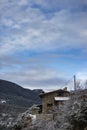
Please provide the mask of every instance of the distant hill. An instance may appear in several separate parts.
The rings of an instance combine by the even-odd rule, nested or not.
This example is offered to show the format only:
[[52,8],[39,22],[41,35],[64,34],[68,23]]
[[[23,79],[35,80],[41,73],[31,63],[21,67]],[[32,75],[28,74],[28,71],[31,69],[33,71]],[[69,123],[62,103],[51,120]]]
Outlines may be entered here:
[[4,80],[0,80],[0,101],[3,101],[1,102],[0,103],[5,103],[6,101],[6,104],[15,105],[15,106],[24,107],[29,107],[33,105],[34,104],[40,104],[41,102],[41,100],[39,96],[40,93],[43,92],[43,91],[39,89],[38,91],[38,89],[34,90],[31,90],[23,88],[20,86],[16,84],[9,81]]

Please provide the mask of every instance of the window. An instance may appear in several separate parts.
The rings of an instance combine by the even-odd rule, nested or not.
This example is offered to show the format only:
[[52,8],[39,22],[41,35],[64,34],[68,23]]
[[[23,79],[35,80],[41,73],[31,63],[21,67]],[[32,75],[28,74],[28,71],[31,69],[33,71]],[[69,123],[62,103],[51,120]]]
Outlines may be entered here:
[[57,95],[58,96],[63,96],[64,94],[62,92],[58,92]]

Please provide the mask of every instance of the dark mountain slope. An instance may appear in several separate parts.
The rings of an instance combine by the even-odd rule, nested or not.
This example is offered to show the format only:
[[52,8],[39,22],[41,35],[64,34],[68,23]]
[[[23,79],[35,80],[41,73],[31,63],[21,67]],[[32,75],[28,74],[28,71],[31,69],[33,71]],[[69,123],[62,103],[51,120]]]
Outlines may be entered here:
[[0,80],[0,100],[2,99],[6,100],[7,104],[8,104],[24,107],[29,107],[33,105],[34,104],[40,104],[41,102],[40,97],[38,95],[43,91],[41,90],[33,90],[25,89],[18,85],[14,83],[8,81],[2,80]]

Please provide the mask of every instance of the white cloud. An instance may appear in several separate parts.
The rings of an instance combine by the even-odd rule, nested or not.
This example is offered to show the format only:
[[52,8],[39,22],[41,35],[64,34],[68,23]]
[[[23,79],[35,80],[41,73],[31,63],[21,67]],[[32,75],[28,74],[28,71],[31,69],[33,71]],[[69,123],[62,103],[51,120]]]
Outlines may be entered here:
[[[10,1],[12,0],[0,0],[0,19],[1,33],[0,37],[1,41],[0,46],[0,66],[1,72],[0,77],[3,79],[10,80],[23,86],[28,88],[36,88],[34,87],[42,88],[40,87],[46,88],[48,87],[53,88],[65,82],[65,77],[61,78],[62,76],[55,69],[53,70],[47,68],[49,67],[43,68],[42,64],[48,65],[47,64],[48,59],[52,59],[52,56],[56,59],[55,56],[59,57],[58,56],[58,55],[48,55],[47,61],[46,61],[42,59],[46,59],[46,56],[37,58],[35,57],[28,60],[29,61],[22,60],[21,56],[17,57],[13,54],[17,52],[20,52],[24,50],[32,51],[32,50],[40,52],[44,51],[53,50],[61,51],[62,50],[78,49],[81,48],[83,53],[87,54],[87,13],[84,11],[79,10],[81,6],[85,4],[86,7],[87,3],[85,0],[64,0],[66,1],[60,0],[52,0],[50,3],[50,0],[32,0],[19,0],[21,1],[16,0]],[[87,75],[87,74],[80,73],[76,76],[83,79],[86,79]],[[68,56],[74,57],[78,59],[78,56],[70,54],[60,54],[65,58]],[[33,66],[37,66],[35,65],[39,66],[38,68],[34,69]],[[53,59],[50,63],[52,64]],[[81,55],[79,55],[80,57],[81,59]],[[40,68],[40,64],[42,68]],[[59,76],[56,75],[59,74]],[[36,64],[34,63],[37,62]]]
[[86,39],[87,35],[87,29],[83,29],[85,30],[81,30],[83,31],[80,33],[83,38],[85,37]]
[[11,80],[11,81],[19,84],[24,87],[31,88],[32,86],[32,90],[34,88],[40,88],[47,89],[48,86],[48,89],[53,87],[54,86],[60,87],[59,86],[60,84],[64,84],[62,83],[66,80],[57,76],[57,72],[54,70],[49,69],[45,68],[36,68],[38,69],[34,69],[28,70],[29,69],[23,70],[23,69],[19,71],[15,72],[2,73],[0,76],[1,78],[9,81]]
[[32,3],[34,3],[38,5],[43,9],[48,10],[57,10],[55,11],[63,9],[68,9],[70,10],[75,9],[73,10],[77,9],[83,5],[87,5],[87,1],[85,0],[81,1],[83,0],[50,0],[52,1],[48,0],[36,0],[38,1],[34,0],[33,1]]
[[10,19],[3,19],[2,21],[3,25],[8,26],[9,26],[9,27],[13,25],[13,21]]
[[[5,54],[5,50],[4,48],[8,49],[9,52],[9,46],[11,52],[11,46],[13,46],[12,49],[12,51],[19,48],[20,49],[34,49],[38,50],[39,48],[43,50],[45,50],[59,48],[61,49],[63,47],[67,48],[68,47],[70,48],[78,46],[83,46],[83,43],[86,47],[87,46],[86,41],[87,38],[85,34],[83,38],[82,37],[81,33],[83,32],[84,27],[86,27],[86,25],[78,24],[79,20],[83,19],[82,18],[81,16],[77,18],[76,20],[74,14],[73,17],[74,21],[71,21],[72,14],[66,11],[62,11],[57,13],[49,20],[45,18],[46,19],[43,19],[43,15],[42,13],[40,19],[39,19],[34,11],[32,15],[35,17],[34,18],[31,23],[27,18],[26,27],[21,24],[16,25],[18,24],[15,23],[13,27],[19,29],[17,32],[17,29],[14,33],[12,29],[12,33],[8,34],[8,39],[7,43],[5,40],[4,37],[2,43],[6,42],[2,47],[3,54],[4,52]],[[18,22],[20,21],[18,17]],[[23,19],[22,16],[21,19]],[[7,46],[8,43],[8,48]]]
[[[7,32],[4,32],[4,30],[2,35],[7,35],[8,39],[3,37],[2,40],[3,45],[1,48],[2,51],[0,53],[3,54],[1,53],[13,52],[17,50],[27,49],[32,50],[50,50],[48,49],[54,50],[52,49],[72,48],[79,47],[79,46],[83,47],[84,44],[85,48],[87,48],[86,40],[87,42],[86,32],[84,32],[84,28],[87,29],[87,25],[85,21],[87,21],[87,14],[84,12],[79,13],[81,12],[72,13],[71,11],[64,9],[54,12],[51,18],[49,19],[47,18],[46,13],[42,13],[42,11],[38,8],[27,7],[26,9],[22,9],[22,6],[29,2],[31,3],[31,1],[25,1],[24,0],[20,1],[21,4],[23,4],[19,6],[17,3],[17,0],[16,2],[12,2],[10,3],[9,1],[3,2],[1,4],[1,12],[4,12],[0,15],[2,15],[2,21],[1,25],[7,26],[8,27],[9,25],[9,30],[7,30]],[[37,3],[41,5],[41,6],[47,4],[43,1],[37,1]],[[62,2],[58,1],[60,4],[60,6]],[[3,9],[3,8],[5,8],[5,13]],[[65,4],[66,3],[68,5],[66,0]],[[55,4],[54,0],[53,3]],[[49,3],[49,1],[46,2]],[[49,6],[51,5],[52,7],[51,3]]]
[[22,0],[18,1],[18,3],[20,6],[25,5],[29,4],[28,3],[28,0]]
[[77,75],[77,79],[82,80],[87,80],[87,73],[85,72],[78,72]]
[[[77,49],[81,48],[83,51],[84,49],[87,55],[87,42],[86,44],[87,38],[87,12],[83,11],[82,12],[80,7],[83,5],[87,5],[87,2],[84,0],[70,0],[65,0],[65,2],[62,0],[55,0],[57,1],[52,0],[50,3],[50,0],[20,0],[21,1],[15,0],[14,1],[8,0],[1,0],[0,3],[0,22],[1,30],[0,34],[1,39],[0,48],[0,56],[4,57],[1,59],[2,63],[0,64],[2,69],[3,68],[5,72],[7,70],[2,67],[4,66],[8,66],[6,67],[10,69],[10,64],[12,68],[13,64],[14,65],[16,69],[22,64],[22,70],[24,66],[24,65],[29,66],[30,61],[28,64],[24,61],[23,62],[16,60],[17,61],[12,60],[12,57],[6,57],[11,54],[13,57],[12,53],[20,52],[24,50],[32,51],[41,51],[56,50],[60,51],[65,49],[66,50],[74,49],[78,48]],[[5,79],[10,80],[10,79],[15,82],[21,83],[25,86],[29,86],[28,85],[30,81],[30,86],[34,86],[35,88],[35,84],[40,86],[41,88],[41,84],[48,86],[53,86],[54,84],[56,85],[58,78],[60,81],[62,80],[57,77],[57,73],[56,70],[52,71],[52,70],[43,69],[43,70],[38,69],[36,70],[32,69],[31,71],[27,70],[30,68],[28,68],[22,72],[21,71],[17,71],[14,73],[8,73],[10,72],[1,75],[1,77]],[[32,59],[31,58],[31,62],[36,60]],[[75,55],[75,54],[73,56],[77,57]],[[78,10],[79,7],[79,12]],[[66,56],[67,58],[67,53]],[[31,65],[32,66],[33,62]]]

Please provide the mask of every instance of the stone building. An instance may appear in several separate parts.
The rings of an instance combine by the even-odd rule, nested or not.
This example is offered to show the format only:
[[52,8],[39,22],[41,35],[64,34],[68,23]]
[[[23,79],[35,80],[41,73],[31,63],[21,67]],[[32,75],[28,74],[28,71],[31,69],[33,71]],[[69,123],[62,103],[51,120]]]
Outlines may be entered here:
[[69,94],[70,94],[67,90],[67,88],[63,89],[64,90],[61,89],[57,90],[45,93],[40,94],[40,96],[42,99],[42,113],[47,114],[51,112],[52,111],[53,111],[54,106],[60,107],[60,105],[63,105],[63,102],[69,99]]

